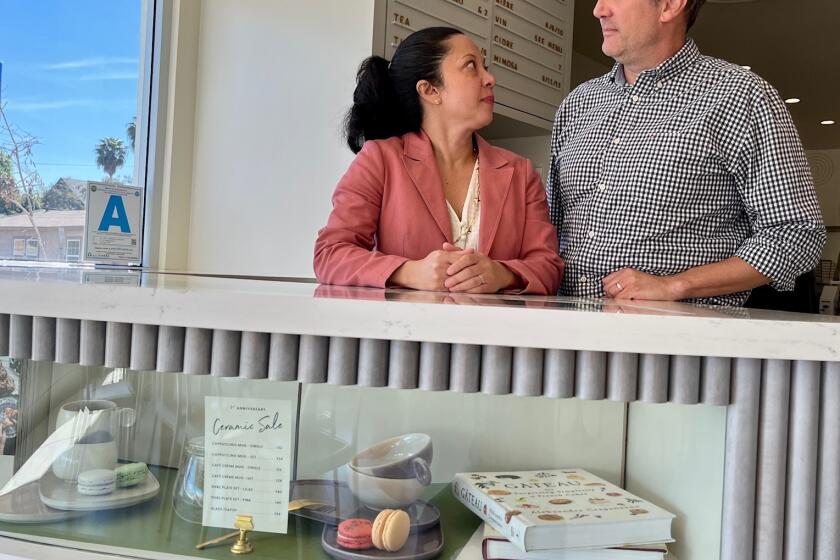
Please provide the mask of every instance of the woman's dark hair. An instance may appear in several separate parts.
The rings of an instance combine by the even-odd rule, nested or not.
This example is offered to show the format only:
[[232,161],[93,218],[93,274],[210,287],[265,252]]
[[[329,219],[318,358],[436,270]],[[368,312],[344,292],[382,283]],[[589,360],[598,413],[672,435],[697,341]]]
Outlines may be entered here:
[[388,138],[419,130],[422,119],[422,109],[416,85],[420,80],[426,80],[435,86],[441,84],[440,63],[449,50],[445,43],[450,37],[463,33],[457,29],[446,27],[430,27],[413,33],[401,42],[390,62],[380,56],[371,56],[362,62],[357,73],[357,84],[353,97],[353,105],[345,118],[345,132],[348,144],[353,153],[358,153],[366,140]]

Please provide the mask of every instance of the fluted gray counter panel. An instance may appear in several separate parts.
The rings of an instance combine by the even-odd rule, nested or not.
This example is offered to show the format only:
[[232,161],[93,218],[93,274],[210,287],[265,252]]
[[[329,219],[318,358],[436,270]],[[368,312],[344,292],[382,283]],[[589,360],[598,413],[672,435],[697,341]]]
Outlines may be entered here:
[[359,351],[358,384],[362,386],[375,387],[382,387],[387,385],[388,369],[389,341],[376,339],[361,339],[360,344]]
[[823,364],[820,415],[820,423],[819,460],[817,480],[816,529],[814,557],[819,560],[840,558],[840,362]]
[[639,400],[644,402],[659,403],[667,402],[669,393],[669,379],[670,357],[666,355],[645,354],[640,357],[639,370],[639,383],[638,392]]
[[0,314],[0,355],[4,356],[9,354],[10,323],[10,316],[7,314]]
[[161,372],[183,372],[183,357],[185,337],[185,328],[181,327],[165,326],[160,326],[158,330],[157,351],[157,360],[156,369]]
[[327,382],[331,384],[340,385],[356,385],[357,378],[359,340],[355,338],[341,337],[331,337],[329,344],[329,352],[327,372]]
[[105,360],[105,347],[106,323],[101,321],[82,320],[80,334],[80,351],[79,364],[85,366],[104,366]]
[[[81,321],[74,319],[67,319],[59,318],[56,324],[56,362],[60,363],[69,364],[79,363]],[[150,367],[142,368],[134,368],[150,370],[155,368],[153,363]]]
[[482,347],[481,366],[481,392],[487,394],[503,395],[511,393],[511,377],[513,353],[513,348],[504,346],[499,346],[487,345]]
[[268,364],[269,358],[270,336],[268,333],[247,332],[241,332],[241,348],[239,354],[239,376],[248,379],[265,379],[268,375]]
[[597,400],[606,398],[606,370],[607,354],[603,352],[583,351],[577,352],[576,369],[576,396],[582,399]]
[[629,402],[636,400],[637,393],[638,355],[629,353],[609,353],[607,373],[607,396],[609,400]]
[[212,353],[213,329],[187,328],[185,334],[184,363],[184,373],[195,375],[208,375],[211,371]]
[[541,396],[543,393],[543,379],[544,351],[541,349],[516,347],[513,351],[513,365],[512,390],[513,394],[521,396]]
[[327,377],[327,370],[330,338],[324,336],[302,335],[300,338],[298,363],[298,380],[305,383],[322,383],[326,381]]
[[731,358],[713,358],[461,344],[233,331],[227,330],[0,314],[0,355],[70,364],[251,379],[441,391],[598,400],[697,403],[725,406],[729,403]]
[[571,350],[564,350],[550,349],[546,351],[544,369],[544,395],[548,397],[557,398],[570,398],[575,396],[575,366],[576,352]]
[[450,345],[445,343],[421,342],[420,347],[419,378],[418,384],[420,389],[431,391],[436,391],[447,390],[449,386]]
[[[479,391],[479,385],[481,365],[481,346],[464,344],[456,344],[451,346],[450,357],[450,384],[449,389],[456,392],[470,393]],[[394,374],[389,371],[389,375]]]
[[814,413],[819,410],[820,364],[816,362],[796,361],[793,365],[790,400],[789,446],[785,518],[785,558],[812,558],[813,551],[816,487],[818,431],[819,415]]
[[54,318],[42,317],[34,317],[32,326],[33,330],[33,334],[32,359],[39,361],[55,361],[56,337],[56,321]]
[[32,316],[13,315],[10,317],[9,354],[10,358],[23,359],[31,357],[32,345],[32,330],[33,320]]
[[277,381],[288,381],[295,380],[297,375],[297,366],[299,350],[299,335],[272,333],[270,337],[269,362],[268,370],[269,372],[269,379]]
[[[138,324],[132,325],[132,334],[130,358],[130,368],[135,370],[142,371],[154,370],[157,362],[157,350],[158,326],[154,325]],[[66,319],[59,319],[59,324]],[[198,359],[196,355],[193,359]],[[209,373],[209,367],[206,372]]]
[[[106,322],[105,345],[105,356],[104,363],[105,367],[114,368],[128,368],[130,365],[130,356],[132,329],[131,323],[110,322]],[[34,340],[38,340],[37,334]]]
[[734,361],[732,375],[732,404],[728,407],[726,434],[721,545],[721,560],[747,560],[752,558],[755,520],[756,476],[761,375],[761,360],[739,358]]
[[721,560],[835,560],[840,557],[840,390],[840,362],[827,362],[736,359],[732,366],[731,402],[727,410],[726,448],[725,455]]
[[783,360],[769,360],[764,362],[761,388],[758,436],[758,463],[761,467],[756,474],[756,520],[754,553],[756,558],[771,560],[781,560],[783,556],[784,530],[784,510],[778,505],[785,502],[785,483],[787,468],[788,416],[790,385],[790,362]]

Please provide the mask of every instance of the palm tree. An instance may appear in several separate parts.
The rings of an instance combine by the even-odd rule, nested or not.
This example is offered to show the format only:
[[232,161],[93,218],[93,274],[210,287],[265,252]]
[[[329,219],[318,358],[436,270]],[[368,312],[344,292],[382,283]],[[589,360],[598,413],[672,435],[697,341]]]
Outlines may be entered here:
[[118,168],[124,165],[126,156],[126,147],[122,140],[112,137],[102,138],[95,149],[96,157],[96,164],[104,170],[110,181]]
[[136,117],[126,124],[126,134],[129,141],[132,152],[136,151],[135,149],[136,125]]

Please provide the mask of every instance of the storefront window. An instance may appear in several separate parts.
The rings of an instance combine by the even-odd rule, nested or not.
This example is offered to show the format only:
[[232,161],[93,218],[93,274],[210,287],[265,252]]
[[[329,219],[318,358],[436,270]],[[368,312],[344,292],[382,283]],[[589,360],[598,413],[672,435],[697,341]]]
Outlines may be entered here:
[[123,2],[107,2],[99,0],[29,2],[18,0],[5,3],[0,24],[0,175],[0,259],[78,262],[82,256],[86,225],[86,207],[90,182],[145,187],[143,170],[146,160],[144,135],[148,129],[148,88],[152,57],[148,30],[153,19],[154,0],[131,0]]

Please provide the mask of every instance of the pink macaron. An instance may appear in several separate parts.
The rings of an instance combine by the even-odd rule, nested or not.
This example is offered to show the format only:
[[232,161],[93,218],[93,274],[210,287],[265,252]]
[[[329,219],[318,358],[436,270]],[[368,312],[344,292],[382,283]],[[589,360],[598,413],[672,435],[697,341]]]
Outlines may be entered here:
[[347,549],[358,550],[368,549],[373,547],[371,535],[372,531],[372,525],[371,520],[354,518],[345,520],[338,525],[336,542],[340,546]]

